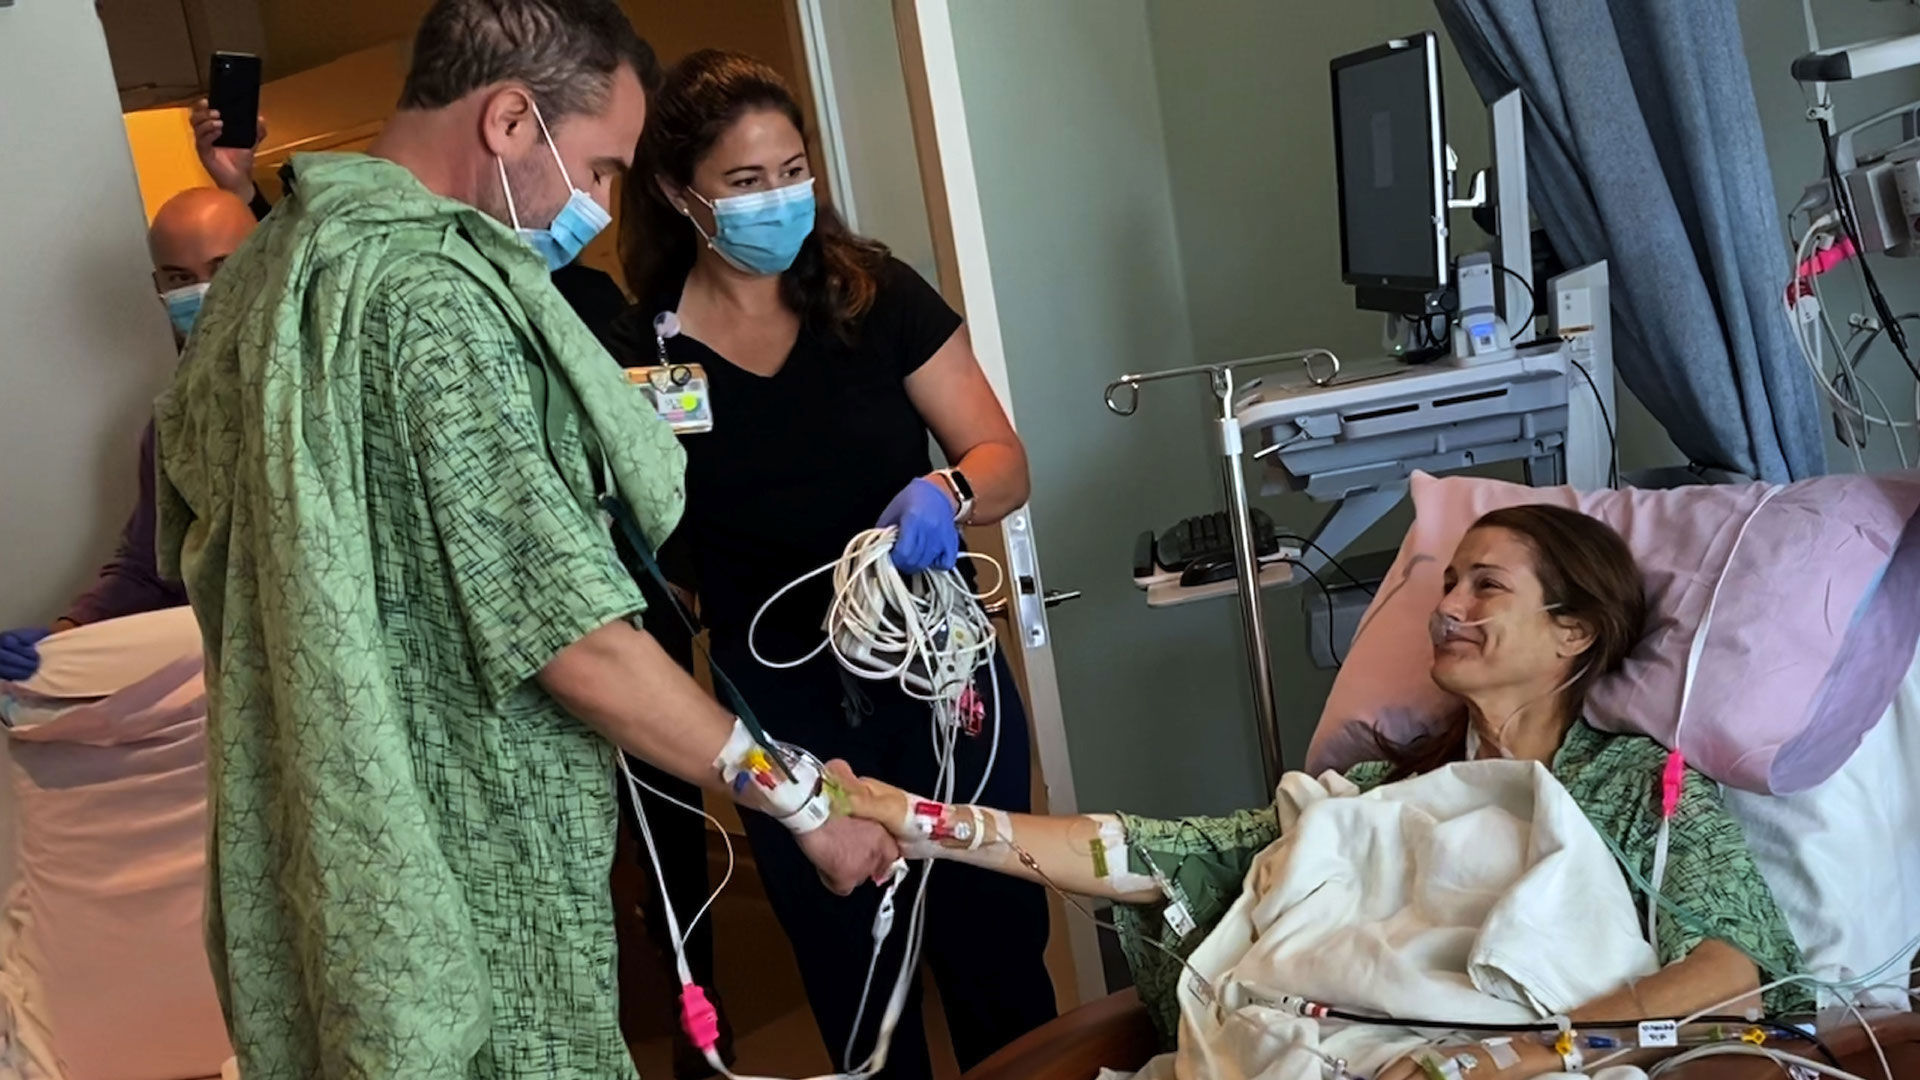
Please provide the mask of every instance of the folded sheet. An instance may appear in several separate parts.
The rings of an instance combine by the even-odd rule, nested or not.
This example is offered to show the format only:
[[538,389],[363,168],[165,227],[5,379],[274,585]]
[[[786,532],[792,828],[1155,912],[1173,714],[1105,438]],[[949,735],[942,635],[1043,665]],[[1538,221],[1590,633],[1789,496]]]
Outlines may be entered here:
[[1190,958],[1195,971],[1182,983],[1179,1051],[1148,1071],[1189,1080],[1325,1080],[1327,1059],[1343,1059],[1355,1074],[1368,1076],[1427,1040],[1403,1028],[1321,1022],[1292,1014],[1284,999],[1303,998],[1355,1012],[1471,1023],[1527,1022],[1561,1014],[1656,970],[1655,956],[1641,935],[1630,893],[1606,846],[1563,787],[1543,766],[1529,762],[1477,760],[1361,794],[1335,773],[1316,780],[1298,772],[1283,779],[1279,807],[1284,836],[1254,861],[1241,898]]

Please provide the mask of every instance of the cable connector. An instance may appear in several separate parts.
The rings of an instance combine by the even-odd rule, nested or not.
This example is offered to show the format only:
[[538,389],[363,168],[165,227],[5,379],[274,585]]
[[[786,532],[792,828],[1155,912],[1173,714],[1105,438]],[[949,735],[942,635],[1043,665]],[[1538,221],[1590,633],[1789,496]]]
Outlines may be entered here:
[[1661,811],[1663,818],[1671,818],[1675,812],[1680,800],[1684,784],[1685,757],[1677,747],[1667,757],[1662,777]]
[[689,982],[684,985],[681,997],[681,1020],[682,1028],[697,1049],[707,1052],[712,1052],[719,1043],[719,1023],[717,1011],[708,999],[703,989],[696,983]]
[[1312,1019],[1323,1019],[1328,1015],[1329,1007],[1297,995],[1282,995],[1264,1002],[1270,1007],[1294,1016]]
[[895,919],[895,898],[899,887],[908,874],[908,863],[903,859],[896,859],[886,877],[882,898],[876,912],[871,934],[876,947],[890,935]]

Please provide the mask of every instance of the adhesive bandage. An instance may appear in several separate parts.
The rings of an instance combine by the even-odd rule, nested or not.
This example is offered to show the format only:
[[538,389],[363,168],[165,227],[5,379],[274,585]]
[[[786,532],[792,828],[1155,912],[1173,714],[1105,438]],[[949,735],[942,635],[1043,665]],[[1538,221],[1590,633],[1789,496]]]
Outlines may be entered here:
[[1158,884],[1153,877],[1136,873],[1131,870],[1124,826],[1118,818],[1108,815],[1089,815],[1089,819],[1097,826],[1098,832],[1091,846],[1094,875],[1108,883],[1116,892],[1124,894],[1154,890]]
[[1484,1040],[1482,1044],[1487,1050],[1495,1069],[1503,1071],[1519,1064],[1521,1058],[1513,1048],[1511,1038],[1502,1037]]

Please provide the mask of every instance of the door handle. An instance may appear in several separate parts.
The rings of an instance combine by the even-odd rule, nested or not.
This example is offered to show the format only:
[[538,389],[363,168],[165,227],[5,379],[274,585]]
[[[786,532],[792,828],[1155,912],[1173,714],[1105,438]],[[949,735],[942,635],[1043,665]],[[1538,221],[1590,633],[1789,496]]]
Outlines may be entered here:
[[[1047,589],[1040,600],[1045,608],[1052,608],[1064,603],[1081,598],[1082,594],[1080,590],[1059,590]],[[983,610],[992,618],[1004,618],[1008,610],[1008,601],[1002,598],[988,601],[982,605]],[[1032,579],[1023,579],[1022,586],[1030,586]],[[1030,588],[1023,587],[1022,591],[1030,593]]]

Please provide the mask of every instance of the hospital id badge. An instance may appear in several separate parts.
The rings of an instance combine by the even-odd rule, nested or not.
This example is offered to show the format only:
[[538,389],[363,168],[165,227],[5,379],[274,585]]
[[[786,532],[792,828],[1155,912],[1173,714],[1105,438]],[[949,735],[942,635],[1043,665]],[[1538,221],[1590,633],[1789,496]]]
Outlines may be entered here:
[[627,369],[628,380],[646,395],[657,413],[678,434],[706,433],[713,429],[709,384],[703,366],[698,364],[675,364]]

